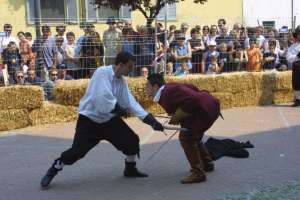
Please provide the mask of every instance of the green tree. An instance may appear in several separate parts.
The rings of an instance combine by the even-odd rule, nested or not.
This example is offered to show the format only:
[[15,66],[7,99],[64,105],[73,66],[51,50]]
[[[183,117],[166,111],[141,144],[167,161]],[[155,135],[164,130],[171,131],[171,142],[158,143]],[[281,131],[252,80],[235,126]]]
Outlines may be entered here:
[[[167,4],[171,4],[184,2],[186,0],[93,0],[92,3],[97,6],[100,7],[106,7],[114,9],[120,9],[121,6],[130,6],[132,11],[133,11],[137,10],[143,14],[147,21],[147,26],[151,26],[151,25],[155,18],[159,13],[162,8]],[[203,4],[208,1],[206,0],[192,0],[197,4]]]

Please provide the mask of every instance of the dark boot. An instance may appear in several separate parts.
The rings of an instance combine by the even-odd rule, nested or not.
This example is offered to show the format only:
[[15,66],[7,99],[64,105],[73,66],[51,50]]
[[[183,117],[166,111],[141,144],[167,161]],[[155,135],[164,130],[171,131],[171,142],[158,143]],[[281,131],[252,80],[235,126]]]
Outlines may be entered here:
[[125,163],[124,176],[127,177],[148,177],[148,175],[139,171],[136,167],[136,162],[127,162],[125,159]]
[[207,149],[203,143],[204,142],[200,142],[198,147],[199,149],[200,154],[204,165],[204,168],[203,168],[205,172],[209,172],[214,171],[214,163]]
[[43,189],[47,189],[47,188],[51,182],[53,178],[57,175],[58,172],[62,170],[62,168],[60,169],[55,168],[55,165],[59,162],[61,161],[59,160],[55,160],[51,167],[50,167],[45,175],[41,180],[41,186]]
[[182,133],[179,137],[182,148],[183,147],[186,157],[188,160],[191,167],[190,174],[186,177],[181,180],[181,183],[184,184],[197,183],[206,181],[206,177],[204,169],[203,170],[204,166],[198,147],[198,142],[187,136]]

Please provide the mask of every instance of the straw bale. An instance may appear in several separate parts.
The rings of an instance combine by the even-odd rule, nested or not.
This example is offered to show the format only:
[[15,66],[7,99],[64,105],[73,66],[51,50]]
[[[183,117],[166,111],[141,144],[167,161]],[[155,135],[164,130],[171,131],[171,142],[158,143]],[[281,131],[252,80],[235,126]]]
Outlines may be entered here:
[[232,103],[232,107],[238,107],[249,106],[258,105],[260,96],[259,97],[259,92],[256,90],[248,90],[250,91],[240,92],[233,95]]
[[57,84],[56,85],[53,91],[54,101],[56,103],[57,103],[69,106],[78,106],[81,98],[85,93],[88,83],[89,80],[87,79],[82,79],[78,80],[75,80],[61,81]]
[[25,127],[29,125],[28,115],[28,111],[25,109],[10,109],[8,110],[0,110],[0,131],[4,131],[9,130],[21,128]]
[[233,98],[233,94],[228,92],[214,92],[216,93],[211,93],[212,95],[218,99],[219,99],[220,103],[222,109],[231,108],[232,106]]
[[292,72],[290,71],[286,71],[284,72],[279,72],[276,74],[275,89],[276,90],[291,90],[292,88]]
[[13,86],[9,87],[0,87],[0,110],[17,109],[26,109],[30,110],[41,107],[42,103],[44,99],[44,94],[42,88],[37,86]]
[[45,101],[42,107],[34,110],[29,113],[29,121],[31,125],[35,125],[48,124],[62,122],[67,122],[76,120],[78,115],[77,107],[71,106],[65,106],[57,104],[52,103]]
[[276,104],[286,103],[294,101],[294,97],[295,98],[293,90],[289,89],[291,90],[279,90],[274,92],[273,102]]

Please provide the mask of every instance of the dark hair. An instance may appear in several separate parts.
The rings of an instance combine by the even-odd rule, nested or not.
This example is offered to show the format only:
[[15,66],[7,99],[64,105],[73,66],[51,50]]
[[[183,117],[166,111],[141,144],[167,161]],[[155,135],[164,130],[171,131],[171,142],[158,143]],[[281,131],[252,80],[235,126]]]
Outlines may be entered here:
[[4,29],[8,28],[12,28],[12,25],[10,24],[5,24],[4,27]]
[[45,31],[51,32],[50,28],[51,27],[47,25],[43,25],[42,28],[42,32]]
[[192,28],[190,32],[190,34],[199,34],[199,32],[196,28]]
[[156,84],[160,87],[164,85],[165,85],[165,81],[163,75],[156,73],[157,74],[152,74],[147,77],[147,79],[152,86],[154,86]]
[[66,35],[66,37],[74,37],[75,39],[75,34],[72,32],[68,32]]
[[218,23],[222,22],[223,25],[226,25],[226,20],[222,18],[223,19],[220,19],[219,18]]
[[21,31],[17,33],[17,37],[18,36],[21,34],[25,36],[25,33],[22,31]]
[[56,25],[56,31],[57,33],[59,29],[64,29],[64,32],[66,30],[66,26],[62,25],[58,25],[57,27]]
[[117,54],[115,61],[116,66],[117,65],[121,63],[124,64],[128,63],[129,61],[133,61],[134,63],[135,59],[134,56],[130,53],[125,51],[121,51],[121,52]]
[[29,32],[25,32],[25,37],[32,37],[32,34]]

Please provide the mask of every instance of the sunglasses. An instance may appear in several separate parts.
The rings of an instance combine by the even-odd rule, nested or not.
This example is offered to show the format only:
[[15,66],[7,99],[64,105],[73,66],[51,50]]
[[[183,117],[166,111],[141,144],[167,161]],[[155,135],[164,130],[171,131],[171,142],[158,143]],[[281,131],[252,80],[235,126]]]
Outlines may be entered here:
[[59,74],[51,74],[51,76],[57,76]]
[[20,79],[24,77],[25,76],[17,76],[18,79]]

